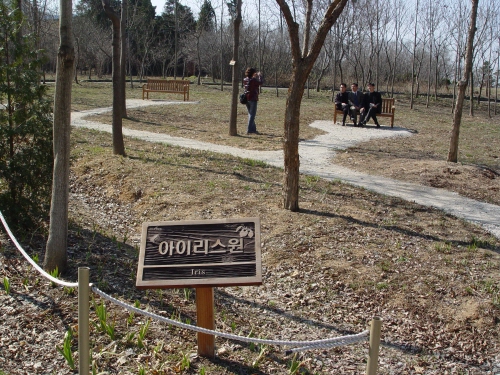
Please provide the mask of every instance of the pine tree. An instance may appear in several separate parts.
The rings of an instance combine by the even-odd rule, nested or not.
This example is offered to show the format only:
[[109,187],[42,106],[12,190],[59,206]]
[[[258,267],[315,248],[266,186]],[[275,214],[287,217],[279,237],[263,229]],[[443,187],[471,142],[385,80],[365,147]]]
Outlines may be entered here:
[[46,94],[46,87],[40,84],[41,61],[34,47],[35,41],[32,35],[22,35],[23,18],[21,12],[15,9],[15,4],[0,0],[0,209],[5,217],[14,228],[28,229],[47,216],[50,201],[53,159],[52,144],[52,115],[51,104]]

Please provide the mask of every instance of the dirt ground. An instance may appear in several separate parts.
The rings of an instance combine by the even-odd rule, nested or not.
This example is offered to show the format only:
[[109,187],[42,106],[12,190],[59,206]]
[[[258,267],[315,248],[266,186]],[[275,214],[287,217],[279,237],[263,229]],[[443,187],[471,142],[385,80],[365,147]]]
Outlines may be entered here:
[[[215,318],[217,330],[245,336],[292,340],[312,340],[362,332],[375,315],[383,318],[382,341],[379,362],[379,374],[496,374],[500,372],[500,241],[478,227],[436,210],[337,182],[327,182],[313,176],[300,176],[300,211],[295,213],[282,209],[282,171],[262,164],[223,155],[126,139],[128,157],[113,156],[111,135],[76,128],[72,134],[72,162],[68,253],[69,267],[62,277],[75,282],[78,267],[90,266],[90,279],[100,289],[125,302],[189,324],[196,324],[195,289],[138,290],[134,287],[142,222],[259,216],[261,223],[263,285],[259,286],[215,288]],[[198,357],[194,332],[149,320],[106,301],[107,323],[114,326],[114,337],[104,332],[95,311],[102,300],[93,294],[91,304],[92,372],[98,374],[365,374],[368,343],[305,352],[296,357],[286,353],[286,347],[246,344],[240,341],[216,338],[216,359]],[[10,292],[0,291],[0,374],[74,374],[56,347],[62,348],[66,331],[77,332],[76,290],[52,286],[31,268],[1,230],[0,277],[9,280]],[[453,181],[458,177],[465,192],[481,182],[481,168],[467,176],[467,165],[455,166],[435,160],[427,165],[409,157],[412,167],[397,164],[390,147],[397,147],[401,153],[410,146],[412,137],[364,145],[339,153],[335,160],[362,170],[372,163],[371,173],[388,173],[393,177],[436,179],[438,175]],[[46,227],[36,232],[18,237],[30,256],[43,260]],[[485,189],[484,201],[499,201],[494,189]],[[76,360],[77,337],[69,341]],[[489,166],[493,177],[483,177],[497,183],[496,169]],[[142,345],[137,338],[145,332]]]
[[369,174],[383,176],[395,179],[443,189],[456,192],[461,195],[481,201],[498,205],[500,201],[500,174],[497,170],[485,166],[469,165],[458,163],[450,163],[443,160],[415,160],[412,156],[394,155],[399,151],[403,150],[411,143],[411,139],[398,139],[398,151],[393,147],[387,147],[383,140],[378,140],[354,147],[344,152],[339,152],[335,157],[334,162],[346,167]]
[[[489,203],[500,204],[500,128],[494,125],[500,121],[500,114],[490,118],[483,112],[478,111],[473,119],[464,114],[462,122],[458,164],[446,162],[449,148],[449,136],[452,124],[449,109],[442,104],[427,108],[422,104],[417,104],[414,110],[410,110],[408,100],[398,99],[396,103],[396,113],[395,126],[411,131],[413,135],[407,138],[387,139],[379,139],[359,144],[346,150],[339,150],[332,162],[361,172],[453,191],[470,198]],[[261,98],[259,110],[264,113],[258,122],[261,135],[257,137],[245,136],[245,112],[240,105],[239,118],[241,123],[238,127],[240,136],[232,137],[227,134],[227,123],[219,118],[203,115],[204,122],[200,123],[197,119],[195,106],[163,106],[129,110],[129,119],[124,120],[124,126],[133,129],[151,131],[213,143],[258,150],[282,150],[282,127],[272,125],[271,119],[265,117],[268,112],[273,112],[272,106],[276,104],[268,97]],[[317,129],[307,126],[302,126],[300,135],[301,139],[311,139],[322,133]],[[111,115],[90,116],[89,118],[111,124]],[[313,121],[314,117],[306,106],[306,116],[303,121]],[[380,122],[383,126],[387,126],[389,120],[382,118]],[[319,102],[324,106],[328,106],[327,102]]]

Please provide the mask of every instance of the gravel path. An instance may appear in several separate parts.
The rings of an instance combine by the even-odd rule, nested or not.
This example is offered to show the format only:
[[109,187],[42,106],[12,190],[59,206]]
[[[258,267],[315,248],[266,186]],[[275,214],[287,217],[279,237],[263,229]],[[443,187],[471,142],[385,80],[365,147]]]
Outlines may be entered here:
[[[383,177],[370,175],[354,171],[332,163],[332,158],[335,154],[335,150],[343,150],[356,144],[376,138],[410,136],[411,133],[401,128],[361,128],[333,126],[331,121],[315,121],[311,126],[324,130],[326,134],[319,136],[312,140],[304,141],[299,144],[300,164],[300,172],[305,174],[314,175],[329,180],[339,179],[347,183],[365,188],[378,193],[397,197],[426,206],[438,208],[450,214],[481,226],[500,239],[500,206],[476,201],[442,189],[433,188]],[[124,135],[147,141],[160,142],[183,147],[229,154],[234,156],[258,160],[277,167],[283,167],[283,151],[265,151],[247,150],[161,134],[123,128]],[[87,121],[82,118],[87,116],[111,111],[111,107],[96,109],[72,113],[72,125],[103,131],[111,133],[111,125]],[[161,100],[150,100],[146,101],[135,99],[127,100],[127,107],[132,108],[156,105],[192,105],[198,102],[169,102]]]

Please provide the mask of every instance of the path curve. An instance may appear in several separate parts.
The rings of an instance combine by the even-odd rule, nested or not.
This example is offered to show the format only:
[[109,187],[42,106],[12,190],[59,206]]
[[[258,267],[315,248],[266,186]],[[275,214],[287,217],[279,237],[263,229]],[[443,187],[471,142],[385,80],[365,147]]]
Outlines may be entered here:
[[[338,180],[382,194],[396,197],[430,207],[434,207],[450,214],[481,226],[496,237],[500,239],[500,206],[477,201],[449,191],[362,173],[334,164],[332,160],[336,150],[343,150],[356,144],[376,138],[409,136],[413,133],[401,128],[384,128],[379,129],[368,127],[361,128],[334,126],[332,121],[316,121],[311,125],[327,132],[311,140],[299,142],[300,168],[301,173],[317,176],[331,181]],[[123,128],[123,135],[147,141],[167,144],[194,149],[229,154],[233,156],[258,160],[279,168],[283,168],[283,151],[266,151],[248,150],[162,134]],[[72,125],[111,133],[112,129],[110,125],[84,120],[86,116],[112,111],[111,107],[72,112]],[[127,101],[127,109],[156,105],[192,105],[200,102],[173,102],[161,100],[146,100],[132,99]]]

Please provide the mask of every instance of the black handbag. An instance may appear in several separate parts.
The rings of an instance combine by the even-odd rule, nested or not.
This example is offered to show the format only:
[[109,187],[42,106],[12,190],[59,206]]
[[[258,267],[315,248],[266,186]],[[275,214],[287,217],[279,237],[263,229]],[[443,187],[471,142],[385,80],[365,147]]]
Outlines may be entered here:
[[248,101],[247,96],[247,92],[245,91],[244,93],[240,94],[239,100],[241,104],[247,104]]

